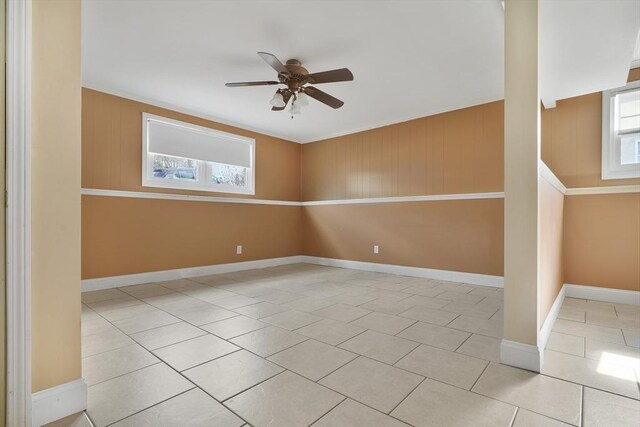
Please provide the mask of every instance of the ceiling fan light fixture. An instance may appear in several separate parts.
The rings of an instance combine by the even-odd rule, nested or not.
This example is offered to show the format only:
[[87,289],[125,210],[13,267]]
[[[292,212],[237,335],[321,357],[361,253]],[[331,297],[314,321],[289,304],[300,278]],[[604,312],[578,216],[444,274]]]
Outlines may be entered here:
[[296,104],[300,106],[305,106],[309,105],[309,97],[303,92],[299,92],[296,96]]
[[285,104],[283,96],[280,92],[276,92],[273,97],[270,101],[270,105],[271,105],[278,108],[283,108],[287,105]]

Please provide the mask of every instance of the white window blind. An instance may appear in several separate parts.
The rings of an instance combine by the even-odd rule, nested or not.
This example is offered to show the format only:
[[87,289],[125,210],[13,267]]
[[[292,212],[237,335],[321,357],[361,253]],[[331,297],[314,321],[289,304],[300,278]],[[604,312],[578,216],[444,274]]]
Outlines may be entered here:
[[616,94],[616,98],[618,109],[618,134],[621,135],[640,132],[640,89],[627,91]]
[[182,189],[202,191],[255,195],[255,140],[250,138],[146,113],[142,114],[142,185],[148,187]]
[[252,143],[247,139],[229,134],[191,125],[186,126],[170,121],[159,120],[155,118],[147,117],[146,120],[148,144],[148,151],[152,153],[225,164],[248,168],[252,167]]

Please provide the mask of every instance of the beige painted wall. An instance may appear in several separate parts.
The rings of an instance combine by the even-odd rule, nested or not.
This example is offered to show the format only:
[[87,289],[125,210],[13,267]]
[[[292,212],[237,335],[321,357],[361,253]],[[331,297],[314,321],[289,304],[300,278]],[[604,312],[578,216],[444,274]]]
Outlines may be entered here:
[[[602,94],[598,92],[590,94],[558,101],[556,108],[543,110],[542,115],[542,158],[545,163],[563,183],[567,188],[612,186],[623,185],[640,185],[640,179],[601,180],[602,127]],[[629,81],[640,80],[640,68],[629,71]]]
[[[564,256],[565,282],[570,283],[619,289],[640,290],[640,214],[638,208],[639,194],[620,194],[616,195],[596,195],[566,196],[565,201],[566,207],[564,215]],[[568,188],[616,186],[640,184],[640,179],[601,180],[602,123],[602,93],[594,93],[559,101],[556,108],[542,111],[542,158]],[[628,81],[640,80],[640,68],[630,70]]]
[[301,183],[303,200],[323,200],[441,194],[503,191],[503,103],[500,101],[426,117],[410,121],[303,145],[301,160]]
[[37,392],[81,377],[80,344],[80,178],[81,123],[80,40],[81,9],[80,0],[33,0],[32,29],[32,258],[32,391]]
[[538,317],[542,323],[545,320],[552,306],[564,283],[563,237],[564,194],[558,190],[541,176],[539,182],[539,210],[540,214],[539,223],[539,264]]
[[[304,254],[314,256],[468,272],[493,275],[502,275],[503,233],[503,199],[485,199],[479,200],[439,201],[321,206],[304,206],[303,217]],[[373,245],[380,245],[380,254],[373,254]]]
[[[493,102],[344,136],[302,145],[301,162],[301,188],[303,200],[323,200],[502,191],[503,173],[503,102]],[[315,256],[498,275],[502,275],[502,200],[482,200],[315,206],[304,207],[303,224],[304,254]],[[380,245],[380,254],[374,255],[371,248],[375,244]]]
[[[300,144],[194,117],[88,89],[83,89],[82,122],[82,184],[84,188],[247,198],[300,201]],[[302,250],[301,220],[302,208],[298,206],[281,206],[139,199],[112,197],[82,196],[82,278],[86,279],[144,272],[299,255]],[[250,137],[256,139],[256,196],[145,187],[141,187],[142,112],[150,113]],[[236,255],[236,247],[243,244],[243,255]]]
[[[296,201],[300,200],[300,144],[280,139],[161,108],[84,88],[82,94],[82,186],[86,188],[199,195]],[[142,126],[142,112],[149,113],[256,139],[256,192],[255,196],[146,187],[141,186]]]
[[[301,191],[303,200],[321,200],[495,191],[503,191],[503,152],[504,102],[496,102],[303,145],[301,149]],[[541,111],[541,157],[567,187],[622,185],[637,184],[640,180],[600,181],[601,123],[601,95],[597,93],[559,101],[557,108]],[[340,256],[347,259],[370,258],[371,239],[356,233],[348,233],[356,240],[342,246],[340,250],[330,248],[319,233],[333,234],[340,223],[338,214],[346,209],[339,206],[327,206],[320,210],[305,206],[305,253],[321,256]],[[608,287],[625,286],[636,278],[639,263],[630,257],[624,257],[626,264],[620,269],[621,260],[615,251],[599,253],[600,265],[607,269],[616,268],[616,280],[600,280],[599,286]],[[607,231],[612,225],[597,221],[581,229],[583,239],[599,239],[616,234]],[[564,212],[565,221],[583,223],[593,218],[587,211],[571,210]],[[594,284],[596,276],[590,277],[571,275],[565,280],[570,283]],[[473,261],[468,260],[464,263],[451,262],[463,271],[478,271]],[[567,262],[588,262],[580,252],[567,253]],[[411,264],[412,254],[403,252],[394,256],[400,264]],[[400,207],[396,204],[387,204],[397,211],[407,212],[422,205],[417,204]],[[313,227],[307,222],[320,211],[327,222],[323,227],[318,216]],[[403,227],[398,224],[388,223],[389,235],[394,235]],[[367,212],[368,216],[377,212],[369,204],[367,208],[354,208],[352,212]],[[624,216],[626,229],[634,229],[633,216]],[[630,71],[629,81],[640,79],[640,68]],[[424,251],[436,250],[431,240],[423,242]],[[419,264],[426,267],[439,268],[422,258]],[[547,297],[541,295],[543,306],[547,306],[552,293]],[[384,222],[384,218],[367,218],[371,222]],[[502,254],[498,254],[491,262],[502,262]],[[618,197],[635,200],[635,195],[629,194]],[[570,244],[568,251],[577,250],[579,246]],[[493,218],[492,223],[503,220],[501,216]],[[629,247],[626,253],[634,253],[634,247]],[[380,261],[388,255],[373,259]]]
[[640,194],[613,194],[574,196],[566,196],[565,201],[564,230],[564,259],[565,279],[566,283],[640,291]]
[[[82,277],[86,279],[144,272],[299,255],[302,250],[301,221],[301,206],[285,206],[177,201],[113,197],[82,196]],[[239,244],[243,245],[243,255],[237,255],[235,247]]]

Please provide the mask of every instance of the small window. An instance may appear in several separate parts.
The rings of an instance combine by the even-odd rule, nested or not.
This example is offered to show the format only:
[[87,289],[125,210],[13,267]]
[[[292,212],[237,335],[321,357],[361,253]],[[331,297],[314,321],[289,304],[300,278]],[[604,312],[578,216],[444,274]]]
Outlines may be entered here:
[[177,188],[203,191],[248,194],[255,194],[254,187],[255,168],[254,164],[255,154],[255,140],[248,138],[149,114],[143,113],[143,136],[142,185],[148,187]]
[[630,83],[625,87],[603,92],[603,113],[602,128],[603,132],[602,149],[602,179],[612,179],[635,178],[640,177],[640,81]]

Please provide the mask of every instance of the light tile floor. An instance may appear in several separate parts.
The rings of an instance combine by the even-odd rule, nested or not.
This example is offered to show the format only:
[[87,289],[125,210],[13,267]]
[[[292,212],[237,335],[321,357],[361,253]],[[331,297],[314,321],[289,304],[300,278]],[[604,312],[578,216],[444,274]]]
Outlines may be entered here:
[[498,364],[502,325],[502,289],[352,270],[300,264],[83,293],[83,375],[88,384],[88,412],[59,421],[56,426],[178,426],[333,427],[408,426],[638,426],[640,422],[640,307],[567,298],[548,342],[542,375]]

